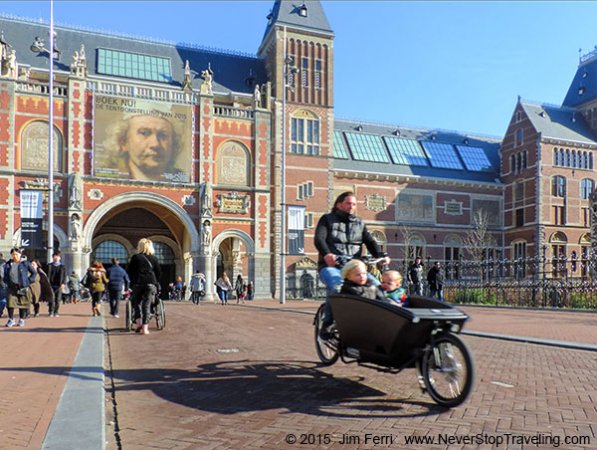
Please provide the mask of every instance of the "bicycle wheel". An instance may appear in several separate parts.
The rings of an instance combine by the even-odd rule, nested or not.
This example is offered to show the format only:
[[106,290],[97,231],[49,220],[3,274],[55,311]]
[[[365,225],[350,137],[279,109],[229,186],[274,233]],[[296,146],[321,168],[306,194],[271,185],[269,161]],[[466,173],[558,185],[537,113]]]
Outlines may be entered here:
[[466,400],[473,386],[474,372],[472,357],[467,347],[461,339],[449,332],[436,338],[431,346],[424,353],[421,364],[422,374],[426,389],[435,402],[442,406],[449,407],[457,406]]
[[323,324],[324,305],[321,305],[318,310],[314,319],[315,345],[318,356],[321,362],[325,365],[332,365],[338,360],[339,356],[338,350],[335,344],[336,340],[334,339],[326,340],[321,338],[320,334]]
[[156,302],[155,309],[156,325],[158,330],[161,330],[165,328],[166,321],[165,312],[165,306],[162,300],[161,299],[157,299],[157,304]]
[[127,300],[125,306],[125,325],[126,331],[131,331],[132,327],[132,309],[130,300]]

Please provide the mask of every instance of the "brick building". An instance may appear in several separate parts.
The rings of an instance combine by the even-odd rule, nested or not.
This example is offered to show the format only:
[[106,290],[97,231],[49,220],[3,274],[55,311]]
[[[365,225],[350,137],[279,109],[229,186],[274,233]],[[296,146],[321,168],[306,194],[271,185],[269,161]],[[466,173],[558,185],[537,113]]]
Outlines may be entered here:
[[[466,258],[467,232],[475,228],[475,216],[485,214],[488,233],[486,256],[533,256],[539,246],[547,251],[585,256],[589,221],[587,193],[594,189],[593,163],[597,117],[593,112],[596,87],[591,84],[594,55],[582,61],[562,108],[518,102],[504,140],[472,134],[340,120],[334,116],[334,33],[318,0],[299,4],[277,0],[268,16],[264,36],[256,56],[55,26],[54,93],[54,248],[60,248],[69,267],[81,273],[93,258],[108,264],[113,255],[127,261],[141,236],[153,238],[164,273],[163,286],[181,274],[186,281],[197,268],[206,273],[209,286],[224,269],[233,277],[240,273],[255,281],[257,297],[278,296],[282,237],[297,238],[296,230],[282,232],[282,210],[291,210],[305,219],[303,253],[284,257],[290,287],[298,287],[314,274],[315,249],[311,241],[318,218],[328,211],[337,193],[352,189],[359,199],[359,214],[394,260],[403,261],[418,253],[425,258],[447,260]],[[0,101],[0,251],[21,244],[21,215],[20,192],[48,187],[49,80],[48,26],[28,20],[0,16],[1,46]],[[132,145],[134,133],[156,142],[142,152]],[[45,260],[45,250],[30,248],[27,253]]]

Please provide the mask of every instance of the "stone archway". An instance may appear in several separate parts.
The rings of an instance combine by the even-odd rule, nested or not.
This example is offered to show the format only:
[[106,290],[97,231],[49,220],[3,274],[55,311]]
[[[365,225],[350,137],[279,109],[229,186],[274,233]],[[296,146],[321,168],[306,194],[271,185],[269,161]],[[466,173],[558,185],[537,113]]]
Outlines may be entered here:
[[[176,249],[180,244],[180,252],[176,251],[178,264],[176,270],[187,280],[191,278],[193,267],[193,258],[199,254],[200,239],[196,226],[191,218],[182,207],[170,199],[159,194],[140,192],[129,192],[114,197],[106,201],[93,211],[86,221],[83,231],[83,250],[78,253],[79,265],[84,267],[88,264],[94,238],[99,229],[105,224],[107,218],[123,212],[130,208],[134,207],[147,210],[160,219],[165,225],[177,229],[172,231],[179,237]],[[167,213],[162,215],[160,211]],[[152,234],[146,236],[151,238]]]

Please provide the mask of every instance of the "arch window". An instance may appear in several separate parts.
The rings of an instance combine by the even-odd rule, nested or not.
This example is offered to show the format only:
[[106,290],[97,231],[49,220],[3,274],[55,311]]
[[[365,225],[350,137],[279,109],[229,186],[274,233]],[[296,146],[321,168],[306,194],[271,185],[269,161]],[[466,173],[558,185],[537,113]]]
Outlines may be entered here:
[[592,170],[593,168],[593,154],[591,151],[589,154],[589,169]]
[[565,234],[561,232],[555,232],[550,239],[552,258],[551,262],[552,266],[552,275],[555,279],[555,277],[560,277],[565,276],[566,272],[566,250],[567,238]]
[[572,150],[571,155],[571,165],[573,168],[577,168],[577,154],[575,150]]
[[563,149],[559,149],[559,165],[561,166],[565,166],[565,150]]
[[387,238],[384,232],[379,230],[371,230],[370,233],[375,240],[382,251],[385,252],[387,251]]
[[233,141],[228,141],[221,146],[218,152],[217,167],[218,184],[238,186],[249,186],[251,182],[250,172],[251,160],[249,152],[244,145]]
[[590,199],[590,197],[592,193],[595,189],[595,181],[591,179],[586,178],[581,180],[581,198],[587,200],[585,199]]
[[557,148],[554,148],[553,153],[553,164],[554,166],[558,166],[559,164],[559,152]]
[[100,261],[104,265],[111,264],[112,258],[116,258],[123,262],[128,261],[129,256],[126,247],[122,243],[112,240],[107,240],[100,243],[95,249],[92,256],[92,259]]
[[[21,169],[27,170],[48,172],[48,149],[49,143],[48,122],[40,121],[33,121],[24,128],[21,135],[21,159],[20,163]],[[55,126],[53,132],[54,171],[58,172],[62,172],[63,168],[63,142],[61,134]]]
[[291,152],[297,154],[316,155],[320,155],[320,120],[315,114],[305,111],[299,111],[292,116],[291,123]]
[[170,265],[175,264],[175,256],[173,250],[166,244],[162,242],[154,242],[155,255],[160,264],[165,265]]

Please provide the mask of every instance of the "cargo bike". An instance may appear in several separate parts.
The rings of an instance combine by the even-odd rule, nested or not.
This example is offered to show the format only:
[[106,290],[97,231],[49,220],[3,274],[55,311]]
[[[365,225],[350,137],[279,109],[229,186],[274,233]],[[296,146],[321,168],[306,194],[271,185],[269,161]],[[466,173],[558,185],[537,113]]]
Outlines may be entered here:
[[474,368],[471,354],[464,342],[457,336],[468,317],[465,313],[445,303],[426,297],[410,296],[406,307],[346,294],[335,294],[328,297],[335,322],[331,329],[329,339],[323,339],[320,334],[323,324],[324,304],[320,306],[314,318],[315,342],[318,357],[324,365],[333,365],[339,358],[345,363],[351,363],[385,372],[397,373],[406,368],[416,368],[420,388],[429,394],[436,403],[444,407],[454,407],[465,401],[472,389],[474,377]]

